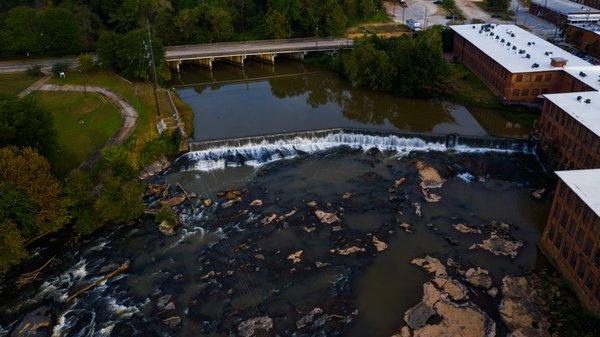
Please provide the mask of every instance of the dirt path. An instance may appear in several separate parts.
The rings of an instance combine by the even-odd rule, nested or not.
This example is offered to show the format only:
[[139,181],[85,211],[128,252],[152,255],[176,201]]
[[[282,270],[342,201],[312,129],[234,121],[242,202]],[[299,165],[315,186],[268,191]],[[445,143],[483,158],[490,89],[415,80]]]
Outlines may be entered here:
[[41,78],[32,84],[27,88],[25,89],[20,93],[18,95],[19,99],[24,97],[33,91],[37,90],[45,84],[51,77],[50,75],[45,75],[45,76]]
[[[67,85],[43,84],[37,90],[41,91],[78,92],[91,92],[103,95],[113,103],[119,110],[123,120],[123,124],[119,130],[104,144],[104,147],[122,144],[133,132],[137,121],[138,115],[138,111],[121,97],[115,93],[107,89],[93,86],[87,86],[85,87],[77,85]],[[96,151],[92,156],[82,163],[79,167],[82,169],[89,169],[95,165],[100,159],[100,151]]]

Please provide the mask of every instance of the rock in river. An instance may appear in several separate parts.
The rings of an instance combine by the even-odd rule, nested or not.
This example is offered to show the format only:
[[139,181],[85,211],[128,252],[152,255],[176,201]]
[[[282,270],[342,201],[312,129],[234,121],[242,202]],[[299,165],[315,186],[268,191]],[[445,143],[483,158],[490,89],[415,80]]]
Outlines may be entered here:
[[378,252],[381,252],[388,248],[388,246],[385,242],[381,241],[376,237],[378,236],[373,236],[372,238],[373,244]]
[[411,261],[411,263],[424,268],[427,272],[435,274],[437,276],[444,277],[448,275],[446,269],[442,263],[436,258],[431,257],[427,256],[424,258],[416,258]]
[[51,309],[46,306],[42,306],[26,315],[13,330],[10,336],[13,337],[41,337],[50,336],[52,332],[53,321]]
[[238,334],[242,337],[249,337],[257,335],[257,331],[262,331],[269,332],[273,327],[273,319],[267,316],[261,316],[263,317],[258,317],[246,320],[240,323],[237,328]]
[[340,220],[335,213],[328,213],[320,210],[316,210],[318,211],[315,211],[315,214],[320,221],[325,224],[331,224],[337,222],[341,221]]
[[421,180],[421,184],[420,184],[423,189],[441,188],[445,180],[442,178],[437,170],[431,166],[421,161],[417,161],[416,166],[417,170],[419,171],[419,175]]
[[467,280],[471,285],[485,289],[491,288],[492,284],[492,280],[490,276],[488,271],[482,268],[478,267],[476,268],[470,268],[466,271],[465,276]]
[[542,316],[540,309],[535,302],[536,291],[530,285],[527,279],[523,277],[515,277],[505,276],[502,281],[502,294],[503,298],[499,308],[501,318],[512,331],[516,332],[520,329],[539,329],[544,330],[549,325]]
[[484,240],[480,243],[472,245],[469,249],[476,249],[478,248],[486,250],[496,255],[500,255],[509,256],[512,258],[516,257],[518,253],[518,249],[523,245],[523,241],[513,240],[509,240],[499,236],[494,232],[490,233],[490,238]]

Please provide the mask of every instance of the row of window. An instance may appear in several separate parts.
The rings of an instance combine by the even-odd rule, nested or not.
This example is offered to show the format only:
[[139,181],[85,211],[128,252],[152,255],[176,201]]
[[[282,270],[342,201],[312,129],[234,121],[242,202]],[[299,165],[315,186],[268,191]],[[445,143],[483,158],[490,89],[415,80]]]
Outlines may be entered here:
[[[514,96],[529,96],[530,92],[528,88],[524,88],[526,89],[513,89],[512,94]],[[541,94],[545,94],[549,93],[547,88],[539,89],[536,88],[531,90],[531,95],[535,97]]]
[[506,71],[503,67],[468,41],[464,40],[465,47],[463,51],[462,60],[463,63],[469,66],[469,68],[478,74],[481,79],[500,91],[504,90],[505,84],[505,79],[504,75]]
[[517,74],[516,77],[516,82],[542,82],[542,80],[545,82],[551,82],[552,80],[552,74],[548,73],[544,74]]

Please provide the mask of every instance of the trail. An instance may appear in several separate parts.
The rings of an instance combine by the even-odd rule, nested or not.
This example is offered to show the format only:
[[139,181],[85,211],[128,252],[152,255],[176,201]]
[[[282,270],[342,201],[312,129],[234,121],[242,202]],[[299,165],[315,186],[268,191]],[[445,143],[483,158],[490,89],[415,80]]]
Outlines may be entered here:
[[[90,92],[100,94],[104,96],[114,104],[119,110],[123,120],[123,124],[119,130],[104,144],[104,147],[122,144],[133,132],[138,118],[138,114],[137,110],[121,97],[117,94],[105,88],[93,86],[86,86],[86,87],[78,85],[67,85],[43,84],[36,90],[51,92]],[[79,167],[84,170],[89,169],[95,165],[100,160],[100,150],[97,150],[92,156],[82,163]]]

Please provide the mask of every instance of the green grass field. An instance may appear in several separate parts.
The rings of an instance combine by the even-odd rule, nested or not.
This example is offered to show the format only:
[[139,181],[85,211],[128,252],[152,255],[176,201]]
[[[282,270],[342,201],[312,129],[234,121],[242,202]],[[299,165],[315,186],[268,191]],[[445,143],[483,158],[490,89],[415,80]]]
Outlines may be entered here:
[[13,73],[9,74],[0,74],[0,92],[4,92],[16,95],[18,94],[35,82],[38,78],[31,77],[24,73]]
[[119,110],[102,96],[92,93],[50,92],[35,92],[30,94],[37,99],[52,112],[58,136],[59,151],[55,165],[56,173],[59,177],[63,177],[92,155],[95,151],[101,148],[105,143],[120,127],[122,123]]

